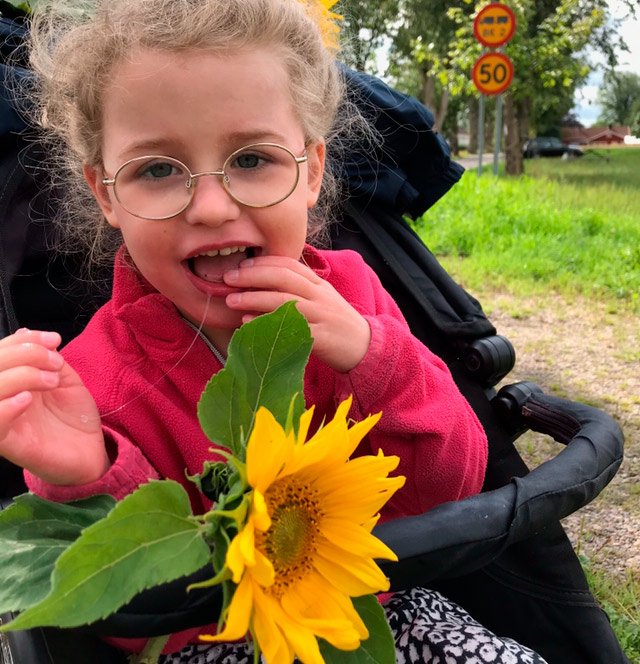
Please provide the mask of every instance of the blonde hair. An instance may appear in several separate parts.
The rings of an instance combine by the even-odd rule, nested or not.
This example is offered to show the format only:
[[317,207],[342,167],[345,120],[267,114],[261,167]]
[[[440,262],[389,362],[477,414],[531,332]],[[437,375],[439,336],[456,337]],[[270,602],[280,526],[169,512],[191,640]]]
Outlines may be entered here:
[[[135,49],[149,49],[169,52],[202,49],[215,53],[227,53],[255,47],[269,48],[281,56],[288,72],[291,100],[307,141],[324,137],[330,144],[337,110],[345,98],[342,79],[333,56],[323,45],[322,37],[303,0],[50,0],[48,5],[39,7],[32,21],[30,43],[31,65],[35,73],[35,85],[29,96],[35,100],[35,117],[48,136],[48,148],[54,162],[53,171],[66,192],[60,216],[64,222],[67,247],[86,252],[90,263],[110,261],[122,238],[106,224],[82,174],[82,164],[99,165],[102,159],[102,112],[104,91],[117,65]],[[324,178],[321,202],[309,214],[308,241],[321,242],[328,208],[337,197],[336,179],[329,170]]]

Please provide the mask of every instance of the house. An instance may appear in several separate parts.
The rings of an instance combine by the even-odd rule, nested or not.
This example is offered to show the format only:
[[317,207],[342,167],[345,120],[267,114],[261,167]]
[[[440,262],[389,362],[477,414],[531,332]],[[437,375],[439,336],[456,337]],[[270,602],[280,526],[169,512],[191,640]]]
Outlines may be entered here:
[[630,127],[626,126],[593,126],[589,128],[579,127],[561,127],[561,138],[565,144],[593,145],[602,144],[623,144],[625,141],[625,137],[631,135]]

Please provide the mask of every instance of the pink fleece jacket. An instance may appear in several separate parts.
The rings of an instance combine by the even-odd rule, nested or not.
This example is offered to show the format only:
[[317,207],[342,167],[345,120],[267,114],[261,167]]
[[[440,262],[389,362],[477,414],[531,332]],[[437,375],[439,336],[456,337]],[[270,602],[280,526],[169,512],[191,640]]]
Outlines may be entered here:
[[[194,511],[200,514],[211,506],[184,474],[200,473],[204,462],[216,456],[207,450],[212,446],[199,427],[195,408],[206,383],[222,366],[201,338],[186,354],[195,334],[169,300],[153,289],[125,259],[122,249],[116,261],[112,299],[97,312],[82,334],[65,347],[63,355],[80,376],[98,404],[106,434],[117,444],[117,458],[109,471],[95,483],[77,487],[53,486],[27,473],[28,488],[46,498],[60,502],[105,492],[120,499],[151,478],[170,478],[180,482],[189,493]],[[382,410],[382,418],[357,449],[357,454],[375,454],[381,448],[385,455],[399,455],[400,463],[396,473],[407,478],[406,484],[382,510],[381,521],[421,513],[440,503],[460,499],[480,491],[487,459],[486,436],[473,411],[456,387],[445,364],[412,335],[399,310],[374,273],[355,251],[321,251],[306,247],[305,260],[319,276],[331,283],[367,320],[372,332],[370,348],[360,364],[347,374],[338,373],[312,356],[305,372],[305,397],[307,405],[315,404],[317,420],[332,418],[337,404],[352,394],[354,398],[350,416],[357,420]],[[177,651],[200,633],[212,632],[210,626],[179,633],[170,639],[166,652]],[[121,644],[137,649],[141,644]]]

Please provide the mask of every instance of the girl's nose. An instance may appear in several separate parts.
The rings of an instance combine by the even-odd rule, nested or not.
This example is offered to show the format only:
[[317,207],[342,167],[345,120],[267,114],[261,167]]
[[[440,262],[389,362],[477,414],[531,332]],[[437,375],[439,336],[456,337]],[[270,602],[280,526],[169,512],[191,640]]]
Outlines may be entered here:
[[223,186],[221,175],[213,174],[208,174],[197,178],[193,181],[194,193],[190,204],[185,211],[185,220],[191,224],[204,224],[212,226],[217,226],[236,219],[240,215],[242,206],[233,199]]

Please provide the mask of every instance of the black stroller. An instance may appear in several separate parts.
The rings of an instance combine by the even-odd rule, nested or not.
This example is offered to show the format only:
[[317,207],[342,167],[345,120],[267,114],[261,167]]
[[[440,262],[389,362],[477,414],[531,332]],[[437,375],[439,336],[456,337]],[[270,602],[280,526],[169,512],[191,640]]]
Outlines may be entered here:
[[[551,664],[628,664],[605,615],[590,592],[578,560],[558,520],[591,501],[613,477],[622,460],[622,433],[613,419],[594,408],[545,395],[532,383],[521,383],[493,390],[514,366],[515,354],[508,340],[498,335],[477,301],[452,281],[402,217],[421,215],[459,179],[464,169],[450,160],[446,142],[431,130],[433,118],[419,102],[393,91],[377,79],[345,70],[354,99],[370,114],[386,140],[376,156],[352,153],[344,165],[349,198],[332,232],[332,246],[360,251],[400,306],[415,335],[447,362],[456,382],[481,419],[490,440],[489,466],[482,495],[438,506],[423,516],[405,518],[379,526],[375,533],[397,553],[401,562],[382,564],[394,591],[422,584],[442,592],[499,635],[511,637],[539,652]],[[74,263],[47,251],[51,200],[43,194],[38,174],[39,148],[20,134],[24,126],[3,82],[20,72],[3,61],[0,119],[0,335],[9,334],[20,326],[59,330],[66,340],[79,332],[95,308],[108,297],[108,288],[91,290],[76,281]],[[0,664],[124,663],[124,655],[106,645],[95,634],[130,637],[159,635],[216,620],[219,610],[218,588],[184,592],[186,584],[210,574],[205,571],[144,593],[107,620],[72,633],[50,628],[0,634]],[[529,472],[512,443],[527,428],[546,433],[567,446],[556,458]],[[25,490],[20,470],[0,458],[1,505]],[[19,42],[23,28],[18,22],[2,17],[2,56]]]

